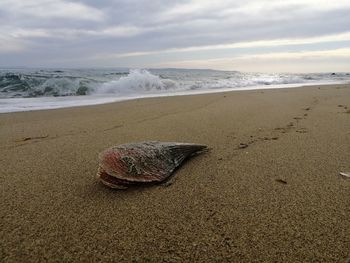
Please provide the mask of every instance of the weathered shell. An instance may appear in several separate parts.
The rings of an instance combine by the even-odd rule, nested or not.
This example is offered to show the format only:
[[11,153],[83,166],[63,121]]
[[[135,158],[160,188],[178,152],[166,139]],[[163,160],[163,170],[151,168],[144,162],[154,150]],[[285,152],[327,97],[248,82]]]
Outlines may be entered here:
[[101,182],[112,188],[124,189],[131,185],[145,183],[152,183],[161,182],[169,178],[174,171],[185,159],[194,154],[207,148],[208,146],[189,143],[163,142],[152,141],[150,142],[145,142],[125,144],[110,148],[102,152],[99,156],[100,163],[97,175]]

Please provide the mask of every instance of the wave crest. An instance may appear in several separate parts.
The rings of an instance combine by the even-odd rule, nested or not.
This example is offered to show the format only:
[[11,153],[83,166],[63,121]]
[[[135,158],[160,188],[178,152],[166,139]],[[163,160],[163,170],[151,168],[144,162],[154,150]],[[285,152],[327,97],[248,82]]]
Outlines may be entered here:
[[81,78],[71,76],[41,75],[34,74],[30,75],[17,73],[6,73],[4,74],[0,74],[0,98],[27,97],[54,96],[66,96],[85,95],[89,94],[96,84],[94,81],[85,80]]
[[135,69],[130,71],[128,75],[120,77],[118,80],[114,80],[103,84],[96,88],[94,92],[96,94],[102,94],[119,93],[123,94],[136,93],[140,93],[157,92],[166,91],[172,89],[177,89],[178,87],[176,82],[172,80],[168,79],[163,79],[156,75],[154,75],[148,71],[144,69]]

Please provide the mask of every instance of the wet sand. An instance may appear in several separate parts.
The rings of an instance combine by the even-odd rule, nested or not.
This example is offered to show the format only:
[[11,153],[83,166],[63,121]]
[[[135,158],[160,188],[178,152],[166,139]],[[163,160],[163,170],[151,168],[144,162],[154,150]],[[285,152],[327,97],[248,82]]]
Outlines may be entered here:
[[[348,262],[350,255],[350,179],[345,179],[338,173],[350,171],[350,85],[341,85],[272,90],[235,92],[190,96],[145,99],[95,106],[31,112],[0,114],[0,262],[6,262],[200,262],[262,262]],[[177,171],[172,185],[130,189],[126,191],[110,190],[95,179],[98,163],[97,156],[100,151],[113,145],[143,140],[157,140],[202,143],[210,146],[210,152],[194,157]]]

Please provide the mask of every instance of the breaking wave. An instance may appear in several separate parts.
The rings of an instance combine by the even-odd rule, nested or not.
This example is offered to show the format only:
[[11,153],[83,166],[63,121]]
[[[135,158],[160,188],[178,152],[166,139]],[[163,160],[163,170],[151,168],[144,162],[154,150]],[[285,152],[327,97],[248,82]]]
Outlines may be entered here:
[[40,74],[26,74],[14,72],[0,73],[0,98],[29,97],[52,96],[66,96],[85,95],[89,94],[96,84],[96,81],[72,76]]
[[107,82],[94,89],[94,94],[114,94],[118,93],[123,94],[134,93],[138,93],[159,92],[171,90],[175,90],[180,89],[175,81],[168,79],[161,79],[159,76],[151,74],[148,70],[142,70],[136,69],[138,70],[130,70],[130,73],[126,76],[119,77],[120,79]]
[[198,93],[223,89],[233,90],[237,88],[242,88],[275,85],[297,84],[338,83],[350,82],[350,73],[326,73],[304,74],[279,74],[245,73],[234,71],[196,70],[165,69],[153,70],[138,69],[134,70],[106,70],[98,69],[40,70],[18,69],[16,70],[0,70],[0,98],[60,97],[89,95],[94,96],[106,96],[106,94],[111,94],[110,96],[122,97],[129,96],[140,96],[156,94],[168,94],[192,92],[194,91]]

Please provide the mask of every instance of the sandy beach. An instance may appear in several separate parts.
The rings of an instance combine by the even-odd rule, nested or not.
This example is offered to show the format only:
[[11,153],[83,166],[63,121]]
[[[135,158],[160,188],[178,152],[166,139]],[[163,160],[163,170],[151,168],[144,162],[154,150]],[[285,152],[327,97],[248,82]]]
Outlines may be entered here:
[[[350,255],[350,180],[341,176],[338,172],[350,172],[350,85],[334,85],[287,89],[245,91],[187,96],[142,99],[103,105],[40,111],[0,114],[0,262],[265,262],[349,262]],[[176,173],[174,182],[169,186],[136,187],[125,191],[111,190],[97,181],[98,153],[113,145],[148,140],[188,142],[208,144],[210,152],[198,156],[185,163]]]

